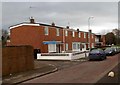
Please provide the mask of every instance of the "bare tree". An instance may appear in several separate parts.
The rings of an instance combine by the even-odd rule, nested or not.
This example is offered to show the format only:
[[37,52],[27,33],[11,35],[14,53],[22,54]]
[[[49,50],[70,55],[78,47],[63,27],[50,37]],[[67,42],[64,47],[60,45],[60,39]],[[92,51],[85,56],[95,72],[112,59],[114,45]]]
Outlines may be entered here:
[[9,38],[8,31],[4,29],[2,29],[2,34],[1,38],[2,42],[2,46],[5,46],[7,42],[8,36]]

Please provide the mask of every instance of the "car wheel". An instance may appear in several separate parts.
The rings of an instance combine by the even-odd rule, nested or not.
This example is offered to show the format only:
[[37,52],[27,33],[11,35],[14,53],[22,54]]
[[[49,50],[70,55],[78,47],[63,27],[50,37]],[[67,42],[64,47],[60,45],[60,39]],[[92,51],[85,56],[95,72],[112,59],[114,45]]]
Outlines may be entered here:
[[104,60],[105,58],[106,57],[101,57],[101,60]]
[[105,55],[104,57],[104,60],[107,59]]
[[91,61],[91,59],[88,59],[88,61]]

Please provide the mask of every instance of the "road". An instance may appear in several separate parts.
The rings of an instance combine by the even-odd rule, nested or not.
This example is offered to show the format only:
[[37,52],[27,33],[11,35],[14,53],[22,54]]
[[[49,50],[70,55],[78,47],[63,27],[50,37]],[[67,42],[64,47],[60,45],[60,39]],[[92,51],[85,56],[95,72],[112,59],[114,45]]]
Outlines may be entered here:
[[[120,62],[118,65],[114,67],[111,71],[113,71],[115,75],[114,77],[108,77],[108,73],[97,82],[98,83],[107,83],[114,84],[112,83],[116,84],[120,83],[119,79],[120,77],[120,72],[119,74],[120,68]],[[96,83],[96,85],[97,85],[97,84]]]
[[58,72],[53,73],[40,77],[24,82],[22,83],[95,83],[97,82],[116,66],[117,66],[118,62],[118,57],[120,57],[120,53],[114,56],[109,56],[106,60],[102,61],[90,61],[75,65],[65,69],[57,71]]

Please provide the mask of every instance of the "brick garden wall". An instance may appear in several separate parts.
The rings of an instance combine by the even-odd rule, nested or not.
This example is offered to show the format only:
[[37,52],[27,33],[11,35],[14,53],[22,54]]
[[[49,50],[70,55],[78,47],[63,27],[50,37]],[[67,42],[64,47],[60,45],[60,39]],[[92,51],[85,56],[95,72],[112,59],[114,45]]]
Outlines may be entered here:
[[30,70],[34,68],[34,58],[33,51],[33,47],[29,46],[10,46],[8,47],[3,47],[2,50],[2,74],[3,76],[6,75],[19,72]]

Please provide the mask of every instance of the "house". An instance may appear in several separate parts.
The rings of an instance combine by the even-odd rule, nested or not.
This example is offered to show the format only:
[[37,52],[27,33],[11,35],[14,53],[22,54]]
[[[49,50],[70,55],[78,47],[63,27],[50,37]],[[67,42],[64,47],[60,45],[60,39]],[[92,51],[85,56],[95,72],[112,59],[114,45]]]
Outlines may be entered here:
[[94,33],[90,33],[90,36],[88,36],[89,34],[88,32],[80,31],[79,29],[75,30],[76,29],[71,29],[69,26],[65,27],[56,26],[55,23],[52,23],[51,25],[39,23],[36,23],[34,19],[32,18],[31,17],[30,22],[21,23],[10,27],[10,41],[8,45],[17,45],[15,46],[24,45],[29,45],[33,46],[36,51],[44,53],[57,52],[72,51],[83,51],[89,48],[94,48],[95,44],[95,35]]
[[98,47],[105,46],[105,35],[95,35],[95,47]]

